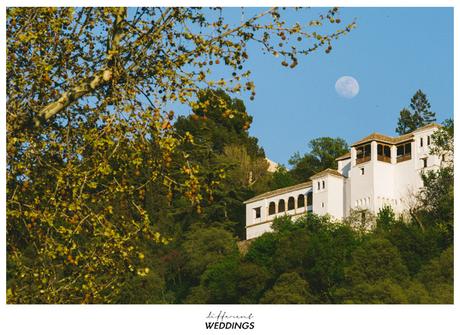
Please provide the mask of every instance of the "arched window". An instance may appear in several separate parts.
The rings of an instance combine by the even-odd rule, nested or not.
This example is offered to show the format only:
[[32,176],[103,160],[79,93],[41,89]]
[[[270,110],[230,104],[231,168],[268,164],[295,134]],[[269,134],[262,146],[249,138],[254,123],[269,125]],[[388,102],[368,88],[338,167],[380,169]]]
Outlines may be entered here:
[[286,211],[285,210],[285,202],[282,198],[280,201],[279,199],[278,208],[278,213]]
[[272,215],[276,213],[276,206],[275,202],[270,202],[269,207],[269,213],[267,214]]
[[297,208],[300,208],[305,207],[305,196],[302,194],[301,193],[298,197],[297,204]]
[[288,202],[288,210],[296,209],[295,208],[295,198],[293,197],[289,197]]

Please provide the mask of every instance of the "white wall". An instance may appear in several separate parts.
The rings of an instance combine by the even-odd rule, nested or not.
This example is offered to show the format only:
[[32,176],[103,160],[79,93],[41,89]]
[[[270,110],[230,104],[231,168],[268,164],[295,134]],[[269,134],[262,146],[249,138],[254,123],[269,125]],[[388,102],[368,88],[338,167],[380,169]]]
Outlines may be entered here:
[[[311,192],[311,187],[306,187],[281,194],[276,195],[252,202],[246,204],[246,239],[249,239],[257,237],[267,231],[271,231],[271,224],[276,217],[285,215],[294,216],[298,216],[305,213],[313,208],[307,206],[307,193]],[[298,199],[298,195],[303,194],[305,198],[305,206],[297,209]],[[276,213],[273,215],[268,215],[269,204],[273,201],[276,205]],[[282,198],[285,202],[285,212],[278,212],[278,203]],[[288,210],[288,201],[290,197],[294,197],[295,203],[295,208],[292,210]],[[255,208],[261,207],[261,218],[255,218]]]
[[[324,215],[328,213],[328,190],[329,184],[325,175],[323,177],[312,179],[313,195],[313,213],[320,215]],[[323,181],[325,186],[323,189]],[[320,187],[318,189],[318,182]]]
[[[383,206],[388,205],[395,209],[396,203],[396,198],[394,194],[394,175],[395,165],[390,163],[380,161],[376,160],[378,161],[373,162],[374,168],[374,174],[373,178],[374,186],[374,203],[373,210],[376,214]],[[403,165],[404,163],[398,163]]]
[[[395,173],[393,181],[394,187],[394,196],[397,200],[398,204],[397,207],[397,211],[401,212],[407,209],[410,204],[406,200],[412,198],[417,191],[419,186],[417,181],[420,178],[417,174],[415,162],[416,162],[416,158],[412,157],[413,159],[396,164],[395,169]],[[415,141],[412,145],[412,153],[414,148]]]
[[351,158],[348,159],[339,161],[338,162],[338,171],[347,178],[349,176],[349,172],[351,168]]
[[[371,201],[374,197],[374,185],[373,181],[374,171],[374,165],[372,161],[370,161],[353,166],[350,171],[350,207],[353,209],[366,209],[373,210],[373,205]],[[364,168],[364,175],[361,174],[361,168]]]
[[259,225],[248,227],[246,229],[246,238],[247,240],[252,239],[258,237],[263,234],[263,233],[272,231],[271,224],[272,226],[272,221]]
[[[421,174],[424,170],[421,158],[427,158],[428,168],[429,169],[437,168],[440,163],[440,158],[434,155],[430,155],[430,149],[433,144],[432,140],[430,146],[427,145],[427,136],[431,136],[438,128],[430,128],[423,130],[414,132],[414,140],[412,143],[412,159],[408,161],[395,164],[395,174],[393,180],[395,192],[394,196],[398,201],[397,211],[400,212],[407,210],[414,200],[413,197],[423,185]],[[420,138],[423,138],[423,146],[420,146]]]
[[337,219],[341,219],[345,216],[343,202],[344,189],[345,187],[344,182],[345,178],[333,175],[329,175],[327,178],[327,182],[329,186],[328,191],[328,213],[333,217]]
[[350,178],[346,178],[345,180],[344,178],[343,200],[344,212],[344,216],[347,217],[349,215],[351,206],[350,197],[351,191],[351,187]]
[[[344,217],[344,200],[343,200],[345,184],[344,183],[345,178],[331,174],[329,174],[316,178],[312,178],[313,186],[313,213],[320,215],[328,214],[337,219],[340,219]],[[318,183],[321,185],[320,189],[318,189]],[[324,181],[324,189],[322,186]]]
[[[246,226],[255,224],[259,224],[264,222],[267,220],[268,208],[268,204],[266,199],[262,199],[262,200],[257,201],[246,205]],[[255,208],[258,208],[256,207],[261,207],[261,217],[257,219],[255,217]]]

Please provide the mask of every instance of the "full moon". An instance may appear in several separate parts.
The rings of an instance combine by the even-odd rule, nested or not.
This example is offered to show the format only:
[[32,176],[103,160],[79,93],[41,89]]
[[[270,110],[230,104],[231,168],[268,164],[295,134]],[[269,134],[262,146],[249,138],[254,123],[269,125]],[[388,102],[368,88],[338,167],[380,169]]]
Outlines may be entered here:
[[336,81],[335,85],[335,89],[338,94],[343,97],[350,99],[356,96],[359,92],[359,85],[356,79],[350,76],[342,76]]

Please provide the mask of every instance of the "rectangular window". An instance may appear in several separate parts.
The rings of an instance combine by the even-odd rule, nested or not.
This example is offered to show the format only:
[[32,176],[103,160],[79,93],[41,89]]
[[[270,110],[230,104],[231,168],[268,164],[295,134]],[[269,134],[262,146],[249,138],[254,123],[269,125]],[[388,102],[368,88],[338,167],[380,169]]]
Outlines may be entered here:
[[404,145],[404,150],[406,155],[409,154],[411,154],[411,143],[408,143]]
[[318,181],[317,185],[317,189],[320,190],[320,182]]
[[364,175],[365,172],[363,167],[362,169],[361,167],[360,171],[361,175]]
[[255,217],[256,219],[261,217],[261,207],[256,208],[254,209],[255,213]]
[[313,194],[314,193],[310,192],[308,193],[307,194],[307,206],[312,206],[313,202]]
[[420,147],[423,147],[423,137],[421,137],[420,140]]
[[371,155],[371,145],[369,144],[365,146],[364,147],[364,156],[366,157],[370,157]]
[[391,150],[389,146],[384,146],[384,156],[389,157],[391,157]]
[[422,167],[425,168],[427,167],[427,158],[423,158],[421,159],[422,161]]
[[397,146],[397,162],[401,162],[412,159],[411,158],[411,142],[403,144]]
[[427,136],[427,144],[429,147],[431,140],[430,136]]
[[371,158],[371,146],[372,145],[368,144],[356,148],[356,164],[359,164],[370,160]]
[[322,184],[322,188],[325,189],[325,182],[323,179]]
[[378,144],[377,147],[377,159],[380,161],[391,163],[391,150],[389,146],[388,145]]

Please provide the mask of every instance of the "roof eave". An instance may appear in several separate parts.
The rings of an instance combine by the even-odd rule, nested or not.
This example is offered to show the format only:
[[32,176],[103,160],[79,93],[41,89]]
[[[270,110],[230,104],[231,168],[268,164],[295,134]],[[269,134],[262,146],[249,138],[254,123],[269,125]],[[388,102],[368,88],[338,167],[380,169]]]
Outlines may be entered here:
[[335,159],[335,161],[339,161],[351,159],[351,155],[350,153],[346,155],[343,155]]
[[311,180],[319,178],[323,176],[328,175],[340,177],[345,178],[342,174],[335,170],[328,168],[310,177]]
[[280,195],[294,191],[304,188],[307,188],[312,186],[312,181],[302,183],[283,188],[263,193],[247,200],[242,203],[246,204],[262,200],[268,198]]

